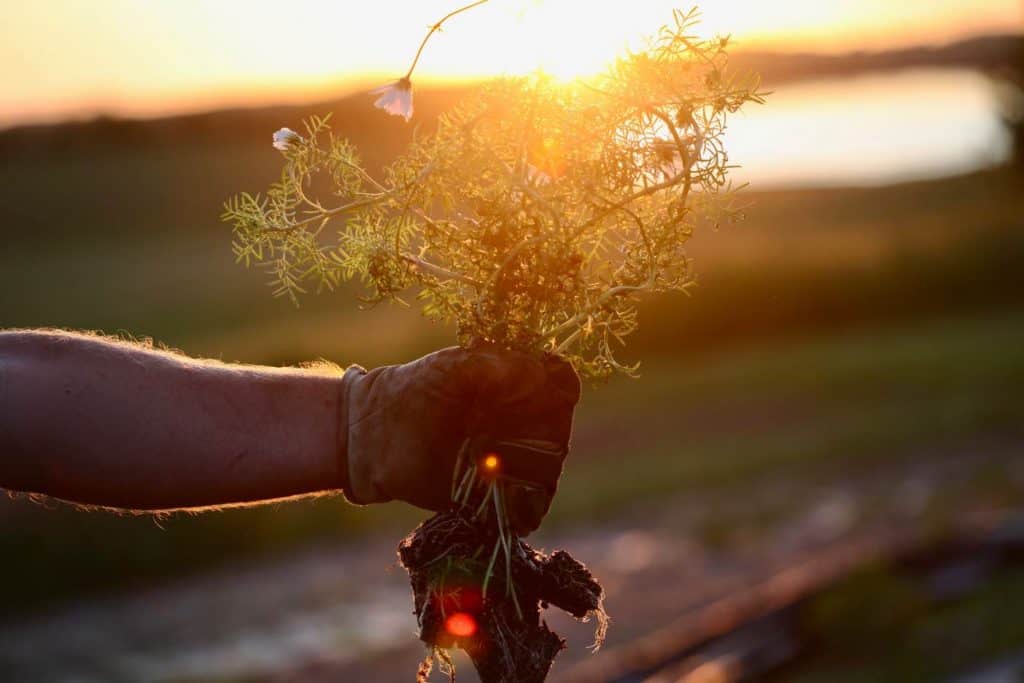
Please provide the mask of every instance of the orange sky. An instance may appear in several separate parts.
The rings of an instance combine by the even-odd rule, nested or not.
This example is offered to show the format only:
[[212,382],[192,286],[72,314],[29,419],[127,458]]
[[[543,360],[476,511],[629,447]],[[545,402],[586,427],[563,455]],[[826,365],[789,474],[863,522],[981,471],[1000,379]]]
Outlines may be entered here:
[[[382,82],[403,72],[428,24],[459,4],[458,0],[290,0],[276,3],[259,0],[41,0],[6,6],[0,34],[0,125],[106,112],[131,115],[148,115],[238,104],[311,100],[365,83]],[[417,73],[419,81],[471,77],[504,72],[523,73],[542,67],[562,77],[594,71],[628,44],[670,18],[672,8],[691,4],[668,0],[634,0],[628,3],[587,0],[493,0],[487,5],[457,17],[428,47]],[[920,42],[941,42],[989,31],[1016,32],[1024,25],[1024,4],[1017,0],[717,0],[703,2],[703,33],[732,32],[740,42],[786,49],[846,50],[873,49]]]

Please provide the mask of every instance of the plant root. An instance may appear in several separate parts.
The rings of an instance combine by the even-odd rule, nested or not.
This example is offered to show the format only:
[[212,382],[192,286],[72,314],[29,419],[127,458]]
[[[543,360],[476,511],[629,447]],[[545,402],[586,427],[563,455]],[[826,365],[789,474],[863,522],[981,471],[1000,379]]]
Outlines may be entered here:
[[[603,606],[604,591],[586,567],[562,549],[546,556],[516,537],[503,540],[494,524],[472,516],[471,505],[433,515],[402,540],[398,550],[400,561],[410,576],[421,639],[430,647],[429,661],[436,652],[456,647],[463,649],[471,659],[483,683],[543,683],[557,654],[565,647],[565,642],[541,620],[541,609],[553,605],[584,621],[595,615],[597,619],[595,649],[603,641],[608,622]],[[499,548],[507,553],[505,563],[494,564]],[[422,668],[418,680],[426,681],[426,674]]]

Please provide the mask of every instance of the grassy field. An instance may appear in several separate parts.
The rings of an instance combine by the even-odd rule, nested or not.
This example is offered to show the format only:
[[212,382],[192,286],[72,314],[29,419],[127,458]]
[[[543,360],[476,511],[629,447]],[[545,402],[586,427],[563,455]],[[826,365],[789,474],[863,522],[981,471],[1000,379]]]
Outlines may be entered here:
[[[401,361],[453,339],[450,331],[424,322],[415,311],[387,305],[361,312],[351,289],[304,298],[301,309],[270,296],[262,273],[233,264],[228,229],[217,222],[221,200],[234,189],[257,186],[250,173],[229,173],[211,160],[233,152],[222,149],[208,157],[181,151],[149,160],[166,185],[132,184],[147,166],[113,163],[101,174],[113,198],[79,188],[81,169],[70,172],[59,158],[30,173],[33,187],[54,178],[54,198],[50,202],[22,188],[21,170],[0,169],[0,217],[17,210],[38,216],[38,224],[3,218],[0,228],[7,243],[0,255],[0,326],[59,326],[147,336],[190,353],[246,362],[295,363],[319,357],[368,365]],[[641,330],[632,340],[629,354],[639,358],[721,348],[754,338],[799,336],[867,324],[999,310],[1017,306],[1024,275],[1018,265],[1024,257],[1024,234],[1018,209],[1020,177],[1002,170],[946,181],[867,190],[790,191],[747,195],[749,220],[739,225],[697,234],[691,249],[698,286],[693,297],[673,296],[650,301],[643,309]],[[160,187],[176,187],[184,200],[179,209],[168,205]],[[249,150],[267,168],[266,153]],[[168,228],[177,219],[181,229]]]
[[[739,491],[773,472],[795,477],[844,472],[982,437],[1020,443],[1024,412],[1018,393],[1024,379],[1024,225],[1020,210],[1021,177],[1003,169],[960,178],[884,188],[750,193],[747,223],[695,237],[692,250],[699,284],[694,296],[655,300],[644,306],[641,329],[627,355],[645,360],[642,380],[621,380],[587,392],[579,413],[577,443],[549,523],[567,527],[618,514],[639,498],[649,501],[714,487]],[[270,129],[293,124],[301,112],[290,109],[237,119],[195,119],[140,128],[89,128],[78,136],[46,132],[0,141],[0,228],[6,245],[0,253],[0,327],[51,326],[94,329],[154,339],[194,355],[273,364],[324,358],[367,365],[403,361],[449,342],[452,333],[397,305],[360,312],[351,290],[307,298],[300,309],[270,297],[261,275],[233,264],[228,231],[216,221],[222,199],[236,190],[261,186],[274,175],[279,158],[268,143]],[[311,542],[375,533],[399,534],[423,514],[400,505],[358,510],[331,499],[168,519],[79,513],[56,505],[0,500],[0,600],[11,610],[32,608],[86,592],[122,587],[234,560],[276,554]],[[341,126],[368,150],[371,166],[383,163],[410,133],[404,127],[360,132],[358,117]]]
[[1016,608],[1024,598],[1024,573],[1019,568],[998,574],[967,598],[934,607],[922,587],[883,567],[873,567],[852,577],[816,598],[802,610],[802,627],[816,635],[813,652],[768,680],[792,683],[868,683],[880,681],[934,681],[964,674],[982,663],[992,663],[1003,657],[1018,656],[1024,641],[1024,625]]
[[1024,315],[1018,314],[946,321],[898,329],[872,330],[807,342],[773,343],[695,362],[660,362],[649,366],[645,378],[589,394],[580,415],[581,432],[575,454],[554,509],[553,522],[584,522],[644,500],[718,487],[742,487],[770,474],[792,478],[854,472],[905,457],[926,458],[930,449],[939,452],[982,435],[1020,444],[1024,438],[1024,406],[1017,397],[1024,380]]

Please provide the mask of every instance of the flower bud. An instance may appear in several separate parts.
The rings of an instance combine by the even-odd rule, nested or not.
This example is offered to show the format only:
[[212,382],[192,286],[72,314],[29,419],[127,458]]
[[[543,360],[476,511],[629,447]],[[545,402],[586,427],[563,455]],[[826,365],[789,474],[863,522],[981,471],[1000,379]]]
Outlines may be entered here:
[[273,134],[273,147],[282,152],[288,152],[293,144],[302,142],[303,138],[297,133],[289,128],[285,127],[280,129]]

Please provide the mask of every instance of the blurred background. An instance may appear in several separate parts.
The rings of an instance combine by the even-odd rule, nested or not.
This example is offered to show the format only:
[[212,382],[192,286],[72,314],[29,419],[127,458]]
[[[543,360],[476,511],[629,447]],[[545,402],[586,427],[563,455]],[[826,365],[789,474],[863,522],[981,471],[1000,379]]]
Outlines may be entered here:
[[[760,71],[771,97],[733,117],[726,141],[749,207],[747,222],[693,238],[698,285],[692,296],[650,299],[626,355],[643,361],[642,377],[587,389],[578,416],[574,448],[554,508],[535,545],[569,548],[605,581],[613,624],[605,650],[588,655],[590,628],[552,615],[551,624],[570,639],[551,676],[555,681],[1020,681],[1024,672],[1024,269],[1024,6],[1016,0],[853,0],[845,2],[719,0],[704,7],[703,32],[734,33],[734,65]],[[263,274],[233,264],[229,229],[217,221],[227,195],[266,186],[281,168],[270,133],[325,112],[377,170],[480,78],[544,69],[563,79],[587,75],[671,18],[671,2],[591,3],[566,0],[496,0],[455,20],[426,50],[416,81],[416,116],[410,125],[373,109],[368,89],[403,73],[426,27],[457,4],[448,1],[352,3],[294,0],[286,5],[225,0],[47,0],[5,8],[0,37],[0,327],[53,326],[143,338],[198,356],[285,365],[319,358],[370,365],[403,361],[451,342],[454,335],[410,310],[384,306],[361,312],[351,289],[305,298],[300,308],[271,297]],[[77,511],[58,502],[0,498],[0,678],[13,681],[124,682],[409,681],[421,656],[404,572],[397,567],[394,546],[424,514],[398,504],[358,510],[335,498],[162,519]]]

